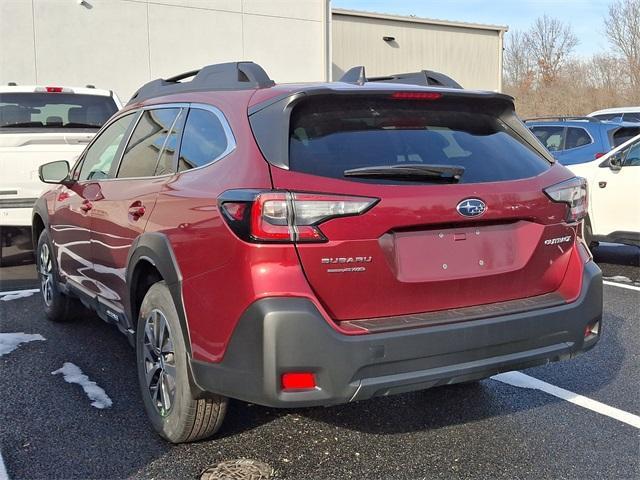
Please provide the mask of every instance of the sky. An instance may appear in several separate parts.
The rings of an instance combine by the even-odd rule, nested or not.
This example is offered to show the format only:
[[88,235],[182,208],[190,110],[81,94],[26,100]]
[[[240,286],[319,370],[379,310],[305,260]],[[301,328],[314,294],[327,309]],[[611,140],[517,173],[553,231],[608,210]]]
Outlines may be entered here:
[[588,57],[596,53],[603,53],[612,51],[604,33],[604,19],[613,0],[436,0],[331,0],[332,7],[404,15],[412,15],[428,18],[508,26],[510,31],[517,30],[527,30],[536,18],[545,14],[569,23],[580,42],[574,51],[579,56]]

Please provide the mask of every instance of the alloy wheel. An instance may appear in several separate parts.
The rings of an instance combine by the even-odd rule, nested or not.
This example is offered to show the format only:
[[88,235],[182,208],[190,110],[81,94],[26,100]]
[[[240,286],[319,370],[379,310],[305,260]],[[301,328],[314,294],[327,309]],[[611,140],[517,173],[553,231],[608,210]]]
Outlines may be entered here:
[[41,290],[45,304],[49,307],[53,300],[53,264],[49,247],[47,243],[43,243],[39,255],[39,270],[41,286]]
[[163,417],[168,415],[174,404],[176,388],[176,371],[174,346],[170,328],[165,316],[159,309],[153,309],[146,318],[144,325],[144,338],[143,345],[145,378],[147,386],[147,391],[156,410]]

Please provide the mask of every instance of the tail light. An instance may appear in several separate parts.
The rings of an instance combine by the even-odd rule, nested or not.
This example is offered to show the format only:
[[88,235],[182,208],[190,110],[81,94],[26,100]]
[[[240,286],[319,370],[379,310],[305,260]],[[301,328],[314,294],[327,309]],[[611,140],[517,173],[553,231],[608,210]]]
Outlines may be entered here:
[[274,242],[279,243],[302,242],[323,242],[327,240],[319,228],[319,224],[333,218],[360,215],[372,207],[378,200],[373,198],[333,195],[276,191],[233,190],[224,193],[219,199],[219,204],[222,215],[232,230],[242,239],[252,242]]
[[587,182],[584,178],[578,177],[573,178],[551,186],[544,190],[545,194],[554,202],[563,203],[567,204],[568,210],[566,221],[572,223],[582,220],[588,214],[588,199]]

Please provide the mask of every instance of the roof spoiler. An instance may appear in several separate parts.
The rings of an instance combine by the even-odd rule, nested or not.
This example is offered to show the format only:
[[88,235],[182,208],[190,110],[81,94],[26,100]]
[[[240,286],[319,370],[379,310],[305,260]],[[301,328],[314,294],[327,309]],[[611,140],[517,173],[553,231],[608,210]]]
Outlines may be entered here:
[[392,75],[367,78],[365,72],[365,66],[356,66],[347,70],[339,80],[341,82],[362,85],[367,82],[399,83],[403,84],[425,86],[438,86],[459,89],[463,87],[450,77],[437,71],[424,70],[417,72],[394,74]]
[[[260,65],[249,62],[234,62],[209,65],[197,70],[193,70],[164,79],[156,79],[144,85],[131,97],[128,104],[137,102],[154,97],[177,93],[210,90],[240,90],[264,88],[276,85]],[[191,81],[182,81],[193,76]]]

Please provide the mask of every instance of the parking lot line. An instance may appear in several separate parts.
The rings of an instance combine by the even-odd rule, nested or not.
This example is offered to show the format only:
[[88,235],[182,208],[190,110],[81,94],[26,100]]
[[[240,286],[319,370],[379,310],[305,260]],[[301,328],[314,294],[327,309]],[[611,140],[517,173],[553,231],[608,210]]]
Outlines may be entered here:
[[1,451],[0,452],[0,480],[9,480],[8,474],[5,466]]
[[39,292],[39,289],[25,289],[21,290],[5,291],[0,292],[0,296],[11,295],[21,294],[30,293],[34,293]]
[[604,284],[618,287],[637,291],[640,291],[640,287],[632,285],[620,284],[622,283],[607,281],[606,280],[602,282]]
[[564,389],[519,372],[509,372],[496,375],[490,378],[516,387],[541,390],[546,393],[593,411],[610,417],[632,426],[640,429],[640,416],[635,415]]

